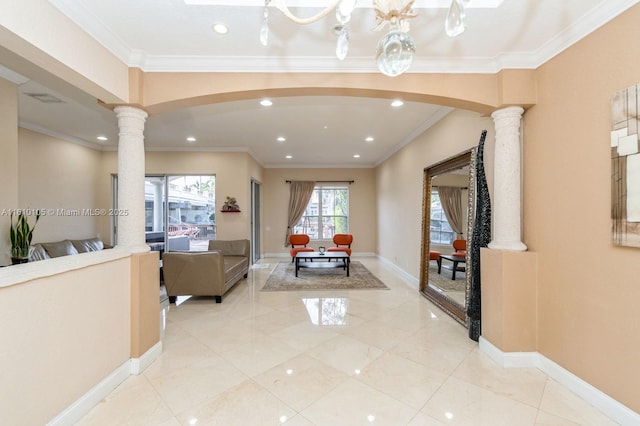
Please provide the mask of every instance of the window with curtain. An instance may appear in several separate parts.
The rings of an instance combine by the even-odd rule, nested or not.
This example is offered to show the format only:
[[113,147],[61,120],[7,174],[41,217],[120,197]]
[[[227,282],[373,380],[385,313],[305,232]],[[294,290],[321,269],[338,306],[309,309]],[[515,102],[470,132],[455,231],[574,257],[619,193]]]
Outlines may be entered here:
[[336,233],[349,233],[349,188],[338,186],[326,186],[316,185],[310,200],[302,217],[293,229],[293,233],[303,233],[308,235],[313,240],[331,240]]
[[446,245],[451,245],[456,234],[448,222],[441,203],[439,194],[437,189],[433,189],[431,195],[431,206],[430,229],[430,240],[431,244]]

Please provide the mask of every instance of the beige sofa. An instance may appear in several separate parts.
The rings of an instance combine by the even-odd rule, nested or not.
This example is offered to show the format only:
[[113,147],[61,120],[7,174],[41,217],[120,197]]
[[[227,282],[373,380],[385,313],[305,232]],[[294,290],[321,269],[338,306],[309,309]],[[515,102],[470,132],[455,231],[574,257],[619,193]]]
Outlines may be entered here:
[[83,239],[79,240],[65,240],[54,242],[32,244],[30,252],[29,259],[30,262],[48,259],[58,257],[102,250],[107,248],[101,239],[96,237],[96,238]]
[[221,303],[225,293],[239,281],[248,276],[250,249],[249,240],[234,240],[230,241],[218,240],[209,240],[208,251],[194,252],[165,252],[162,257],[164,282],[170,301],[174,301],[176,296],[188,295],[201,296],[214,296],[217,303]]

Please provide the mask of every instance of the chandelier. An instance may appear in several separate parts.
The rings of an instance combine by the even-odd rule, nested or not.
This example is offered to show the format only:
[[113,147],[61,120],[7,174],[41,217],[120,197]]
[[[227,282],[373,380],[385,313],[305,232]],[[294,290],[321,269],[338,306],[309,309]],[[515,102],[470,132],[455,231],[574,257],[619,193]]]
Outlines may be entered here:
[[[389,26],[389,31],[379,42],[377,47],[376,58],[377,67],[382,74],[389,76],[397,76],[408,70],[412,63],[415,52],[415,43],[412,37],[408,34],[410,29],[409,20],[417,16],[412,7],[415,0],[374,0],[374,6],[376,18],[375,32]],[[310,18],[300,18],[294,15],[286,4],[286,0],[265,0],[263,21],[260,30],[260,42],[267,47],[269,35],[269,12],[268,8],[273,1],[275,7],[292,21],[298,24],[307,24],[319,21],[335,10],[337,22],[334,28],[337,34],[336,57],[341,60],[346,58],[349,48],[349,25],[352,13],[356,6],[357,0],[335,0],[327,7]],[[448,36],[454,37],[465,31],[465,8],[472,0],[452,0],[445,21],[445,31]]]

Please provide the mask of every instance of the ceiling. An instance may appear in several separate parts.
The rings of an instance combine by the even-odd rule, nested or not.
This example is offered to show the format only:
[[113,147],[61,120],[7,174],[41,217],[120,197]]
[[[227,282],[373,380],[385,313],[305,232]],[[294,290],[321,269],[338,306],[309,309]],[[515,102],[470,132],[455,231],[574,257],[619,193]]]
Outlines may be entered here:
[[[293,24],[277,9],[269,8],[270,37],[268,47],[261,45],[258,37],[264,11],[264,0],[48,0],[57,8],[129,66],[139,67],[145,71],[277,72],[377,72],[374,59],[377,42],[385,32],[374,32],[375,19],[370,0],[360,0],[351,20],[349,54],[343,62],[335,58],[335,17],[331,14],[319,22],[305,26]],[[326,96],[275,98],[271,107],[260,106],[259,99],[214,104],[164,113],[149,117],[145,131],[145,146],[150,150],[247,151],[266,167],[373,167],[445,116],[451,109],[408,101],[401,107],[390,107],[390,100]],[[415,0],[414,7],[419,16],[411,20],[411,35],[416,41],[416,56],[409,72],[494,73],[504,68],[535,68],[634,4],[638,0],[472,0],[467,11],[467,30],[456,38],[448,38],[443,31],[449,0]],[[100,107],[93,98],[77,91],[55,90],[30,79],[19,86],[19,118],[21,126],[99,149],[116,149],[117,125],[113,112]],[[45,103],[28,95],[46,92],[64,102]],[[223,21],[230,30],[225,36],[212,32],[212,24]],[[291,8],[298,16],[309,16],[321,9]],[[306,5],[323,6],[328,0],[295,0]],[[108,142],[96,141],[98,135],[107,136]],[[197,138],[195,142],[186,142],[188,136]],[[286,141],[276,141],[281,135]]]

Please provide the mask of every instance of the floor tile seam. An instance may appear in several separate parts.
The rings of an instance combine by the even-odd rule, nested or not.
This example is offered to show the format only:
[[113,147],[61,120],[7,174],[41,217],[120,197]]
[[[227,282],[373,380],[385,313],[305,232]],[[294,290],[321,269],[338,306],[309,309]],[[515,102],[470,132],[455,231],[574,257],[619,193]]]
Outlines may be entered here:
[[298,415],[300,415],[300,411],[297,410],[291,406],[285,401],[276,395],[269,389],[260,383],[256,381],[254,377],[264,373],[261,373],[253,377],[249,377],[249,381],[250,379],[254,384],[258,386],[264,391],[265,391],[274,398],[282,404],[284,405]]
[[[265,390],[274,397],[291,409],[298,415],[303,417],[302,412],[327,395],[349,380],[351,376],[336,369],[322,362],[323,366],[331,368],[341,373],[345,377],[341,377],[338,383],[330,387],[331,388],[313,401],[305,405],[302,409],[298,410],[290,406],[287,402],[283,400],[275,394],[269,389],[265,386],[255,380],[255,377],[265,373],[261,373],[251,378],[252,381]],[[275,368],[284,364],[282,363],[272,368]]]
[[[161,402],[164,408],[170,413],[171,413],[171,417],[177,420],[177,417],[179,413],[177,413],[172,409],[171,408],[169,404],[162,395],[158,389],[154,384],[149,378],[145,376],[145,378],[149,383],[157,397]],[[166,421],[169,419],[165,420]]]
[[[465,363],[469,356],[474,356],[475,350],[474,350],[452,371],[451,376],[466,383],[473,384],[487,390],[491,391],[491,389],[475,383],[457,375],[456,374],[462,366]],[[500,395],[529,406],[536,409],[541,410],[540,406],[544,395],[544,390],[547,384],[547,377],[545,374],[545,382],[537,404],[532,404],[509,397],[510,396]],[[503,380],[494,376],[498,382]],[[509,382],[516,385],[521,385],[517,383]],[[500,368],[505,369],[505,367],[497,367]],[[538,371],[540,370],[533,368]]]
[[[577,423],[572,419],[568,419],[565,415],[557,413],[553,413],[545,410],[541,407],[544,399],[545,394],[547,390],[548,384],[552,381],[560,386],[564,389],[568,389],[561,385],[549,376],[545,374],[546,378],[544,388],[541,396],[540,401],[538,408],[538,413],[536,419],[537,419],[540,413],[544,413],[548,415],[554,416],[573,423]],[[589,404],[591,408],[602,414],[603,413],[593,406]],[[577,395],[575,394],[570,391],[572,395]],[[610,418],[606,414],[605,417]]]
[[[518,400],[512,398],[508,396],[502,395],[492,390],[458,377],[453,376],[453,371],[447,379],[443,382],[441,386],[443,386],[451,380],[456,380],[478,389],[478,390],[490,393],[494,397],[501,400],[509,400],[510,402],[536,410],[536,418],[541,410],[534,406]],[[432,396],[435,396],[435,392]],[[564,420],[572,421],[568,419]]]
[[353,376],[348,377],[355,380],[359,383],[365,386],[369,389],[373,391],[384,395],[392,399],[404,407],[413,412],[414,412],[411,418],[415,417],[420,411],[420,409],[416,409],[410,406],[406,403],[400,400],[394,396],[386,392],[387,391],[380,390],[372,386],[367,383],[362,381],[357,375]]
[[[383,394],[408,407],[413,410],[417,410],[414,416],[415,417],[420,411],[424,406],[424,404],[417,409],[409,405],[405,402],[399,399],[391,393],[390,393],[385,390],[379,389],[367,383],[364,379],[362,375],[355,375],[353,376],[349,376],[356,380],[360,383],[365,385],[372,389],[373,389]],[[434,391],[428,399],[432,397],[435,392]],[[438,389],[442,386],[442,382],[438,388]]]

